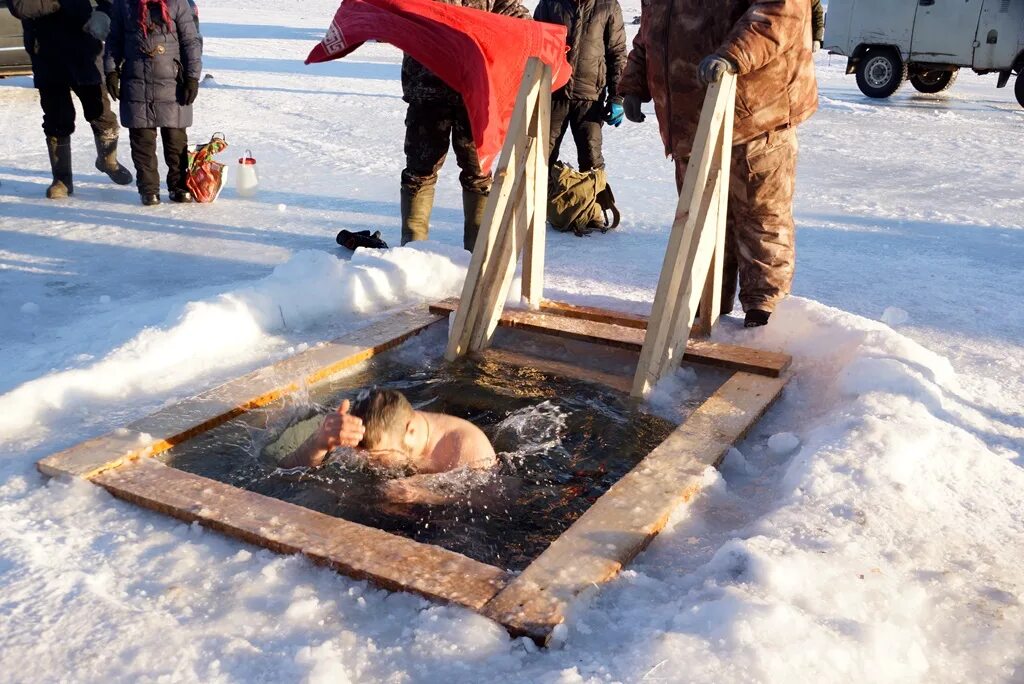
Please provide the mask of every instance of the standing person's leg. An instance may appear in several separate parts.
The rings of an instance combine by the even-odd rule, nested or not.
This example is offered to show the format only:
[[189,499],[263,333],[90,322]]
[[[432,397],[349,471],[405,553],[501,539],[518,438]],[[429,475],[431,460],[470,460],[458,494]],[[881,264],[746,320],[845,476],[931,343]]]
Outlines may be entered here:
[[795,266],[795,229],[792,211],[798,146],[794,128],[767,133],[734,149],[730,201],[733,237],[739,282],[739,298],[747,317],[747,325],[764,325],[777,304],[790,292]]
[[77,85],[71,86],[82,105],[84,115],[92,129],[97,153],[96,168],[107,175],[114,182],[121,185],[131,184],[133,176],[117,159],[117,148],[120,129],[117,118],[111,110],[109,98],[103,83],[95,85]]
[[605,164],[602,152],[602,146],[603,142],[602,129],[604,122],[604,108],[599,101],[584,101],[576,100],[571,102],[569,117],[569,123],[576,146],[580,171],[585,172],[594,169],[603,169]]
[[39,88],[40,103],[43,113],[43,126],[52,174],[52,181],[46,192],[46,196],[51,199],[62,199],[71,196],[74,192],[70,137],[75,129],[75,111],[70,86],[66,84],[50,84]]
[[187,149],[188,141],[186,128],[160,128],[163,150],[163,154],[168,170],[166,179],[169,195],[172,202],[181,203],[188,203],[194,201],[186,185],[186,178],[188,163]]
[[465,107],[461,107],[455,114],[452,132],[452,144],[458,164],[461,170],[460,179],[463,191],[464,227],[464,249],[473,252],[482,221],[492,181],[491,176],[482,171],[472,133],[471,127]]
[[159,196],[160,186],[156,153],[156,128],[133,128],[128,130],[132,157],[135,166],[137,187],[143,204],[148,205],[159,204],[160,200]]
[[549,165],[553,165],[558,160],[561,144],[569,125],[569,119],[571,104],[568,99],[554,98],[551,101],[551,113],[549,135]]
[[443,165],[449,147],[452,125],[451,108],[442,104],[425,102],[410,102],[406,118],[405,152],[407,163],[401,178],[402,245],[415,241],[428,239],[430,218],[438,173]]

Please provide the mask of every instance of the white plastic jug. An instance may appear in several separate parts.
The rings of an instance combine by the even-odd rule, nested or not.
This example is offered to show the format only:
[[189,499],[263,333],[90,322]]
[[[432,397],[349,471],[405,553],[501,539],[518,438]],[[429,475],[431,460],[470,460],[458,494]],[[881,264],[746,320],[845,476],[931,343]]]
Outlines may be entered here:
[[246,150],[245,156],[239,159],[238,166],[238,171],[236,177],[236,190],[240,197],[252,197],[256,195],[258,187],[258,180],[256,168],[256,160],[253,158],[250,150]]

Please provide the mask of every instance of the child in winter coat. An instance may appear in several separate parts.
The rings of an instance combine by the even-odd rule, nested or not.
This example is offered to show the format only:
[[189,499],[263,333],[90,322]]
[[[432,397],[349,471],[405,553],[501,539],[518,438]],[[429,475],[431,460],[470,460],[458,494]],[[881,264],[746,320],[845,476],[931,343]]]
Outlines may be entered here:
[[188,0],[114,0],[110,34],[106,45],[105,68],[108,92],[115,99],[120,99],[121,122],[128,128],[132,155],[142,204],[148,206],[160,204],[159,179],[156,152],[156,135],[159,127],[168,171],[166,180],[171,201],[182,203],[193,201],[186,185],[187,169],[187,129],[192,123],[192,105],[197,96],[201,71],[202,44],[192,6]]

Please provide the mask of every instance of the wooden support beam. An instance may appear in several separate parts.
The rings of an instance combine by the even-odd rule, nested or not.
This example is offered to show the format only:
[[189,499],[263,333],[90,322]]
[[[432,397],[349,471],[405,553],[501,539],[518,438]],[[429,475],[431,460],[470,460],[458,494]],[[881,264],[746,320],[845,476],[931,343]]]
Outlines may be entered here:
[[536,109],[529,134],[539,142],[532,178],[532,192],[528,202],[531,214],[527,230],[526,243],[523,254],[522,283],[521,293],[530,308],[537,308],[543,296],[547,220],[548,176],[549,163],[548,144],[550,137],[551,96],[552,78],[550,67],[542,70]]
[[91,480],[119,498],[190,523],[197,522],[232,537],[285,554],[301,553],[314,561],[356,579],[364,579],[390,591],[409,591],[425,597],[479,610],[507,583],[508,575],[505,571],[433,545],[425,544],[172,468],[152,459],[145,459],[97,475]]
[[[645,396],[659,380],[662,372],[672,364],[666,363],[675,339],[686,339],[693,321],[693,311],[686,311],[690,299],[681,297],[685,292],[702,291],[706,280],[707,270],[695,271],[695,260],[701,249],[701,235],[720,175],[715,160],[721,158],[721,146],[716,144],[727,109],[733,106],[735,76],[727,74],[721,81],[711,84],[708,88],[680,195],[675,218],[665,255],[645,341],[638,363],[633,389],[634,396]],[[680,336],[684,321],[687,335]],[[712,196],[707,195],[710,180]]]
[[186,440],[221,424],[251,409],[267,405],[303,387],[322,381],[401,343],[442,318],[420,308],[394,314],[370,326],[342,336],[331,342],[255,371],[130,424],[126,428],[92,439],[40,460],[36,465],[47,476],[67,476],[88,478],[136,459],[161,453]]
[[738,372],[637,466],[613,486],[564,533],[484,607],[483,614],[507,626],[513,635],[523,635],[545,644],[555,626],[563,622],[568,605],[582,591],[610,580],[661,531],[673,511],[699,493],[705,470],[718,464],[730,447],[741,438],[779,396],[788,378],[771,378]]
[[[545,311],[538,312],[514,309],[506,309],[499,319],[499,326],[519,329],[625,349],[639,351],[644,344],[645,334],[642,328],[607,323]],[[683,359],[690,362],[773,377],[777,377],[790,367],[791,357],[787,354],[692,338],[687,344]],[[458,301],[453,299],[431,304],[429,308],[431,312],[446,316],[458,309]],[[610,317],[616,312],[609,312]]]
[[567,317],[612,324],[644,330],[647,328],[648,320],[647,315],[635,314],[594,307],[576,305],[544,299],[539,306],[542,312],[555,314]]
[[[511,258],[514,264],[518,251],[509,258],[502,248],[505,238],[501,236],[507,231],[525,186],[525,172],[531,137],[527,135],[530,122],[535,113],[543,74],[549,68],[537,58],[530,58],[527,63],[508,130],[508,134],[500,154],[494,180],[463,287],[462,300],[468,305],[457,313],[450,330],[446,356],[447,360],[454,360],[468,352],[476,330],[480,327],[482,320],[489,320],[490,310],[485,310],[484,300],[494,302],[494,274],[504,271],[504,264],[495,264],[498,260]],[[490,305],[500,307],[505,302],[501,301]]]
[[[735,107],[727,107],[723,120],[718,142],[721,158],[720,167],[723,189],[720,193],[715,225],[716,242],[713,256],[701,302],[702,315],[696,325],[696,334],[703,337],[708,337],[719,320],[722,306],[723,273],[729,197],[729,181],[730,177]],[[734,100],[736,84],[734,79],[729,86],[733,94],[725,96]]]

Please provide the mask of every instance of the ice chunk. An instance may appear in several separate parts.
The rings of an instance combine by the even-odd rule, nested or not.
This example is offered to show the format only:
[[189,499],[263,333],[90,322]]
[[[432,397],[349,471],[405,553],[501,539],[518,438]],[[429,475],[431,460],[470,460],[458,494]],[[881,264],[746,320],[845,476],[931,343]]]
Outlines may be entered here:
[[798,449],[800,445],[800,439],[794,434],[790,432],[777,433],[771,436],[768,441],[768,447],[770,455],[778,457],[787,455],[792,453]]
[[884,323],[892,327],[906,324],[910,319],[908,312],[902,309],[895,307],[887,307],[884,311],[880,320]]

